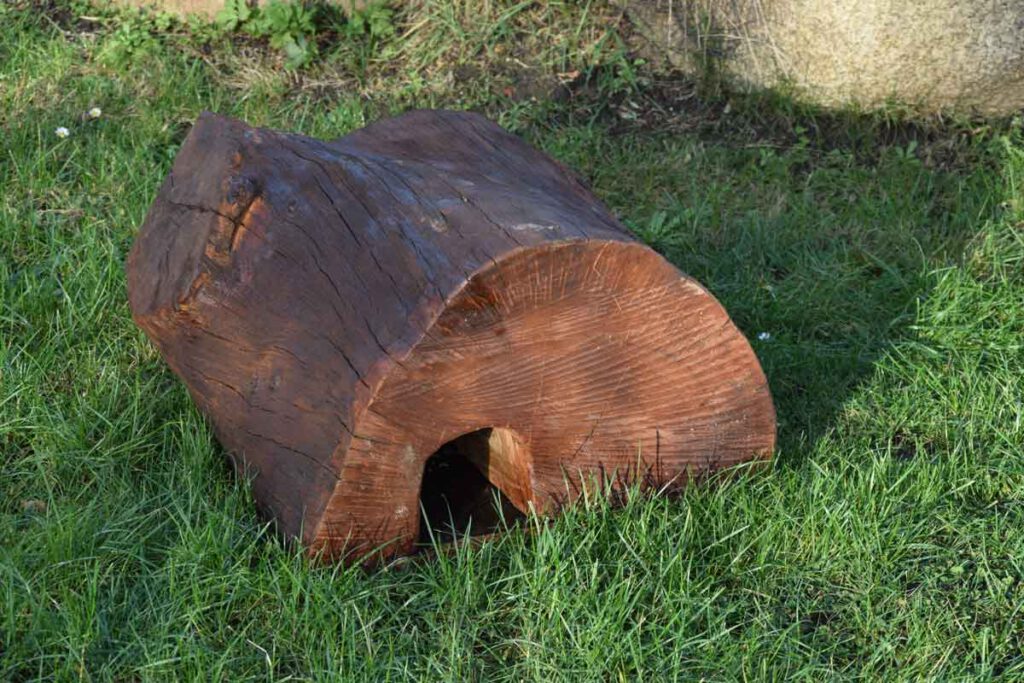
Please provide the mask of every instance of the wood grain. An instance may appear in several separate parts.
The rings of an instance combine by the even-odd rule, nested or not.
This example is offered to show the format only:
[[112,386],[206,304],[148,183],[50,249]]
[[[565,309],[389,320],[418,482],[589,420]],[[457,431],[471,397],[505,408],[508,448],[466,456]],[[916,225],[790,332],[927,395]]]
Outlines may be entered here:
[[420,484],[427,459],[452,439],[483,429],[481,438],[461,440],[468,459],[519,509],[551,514],[602,478],[621,488],[633,480],[669,489],[712,469],[771,455],[775,438],[774,411],[764,375],[750,346],[714,297],[632,236],[566,168],[482,117],[462,112],[415,111],[328,142],[262,129],[207,112],[198,119],[147,215],[127,263],[129,296],[134,318],[185,383],[239,468],[252,473],[254,499],[281,531],[331,558],[383,557],[412,551],[419,529]]

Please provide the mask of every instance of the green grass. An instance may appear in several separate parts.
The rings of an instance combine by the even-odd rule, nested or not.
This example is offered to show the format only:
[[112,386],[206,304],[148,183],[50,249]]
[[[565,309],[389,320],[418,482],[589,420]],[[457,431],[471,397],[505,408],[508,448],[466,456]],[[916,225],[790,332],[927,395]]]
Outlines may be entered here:
[[[827,115],[776,97],[702,102],[680,98],[673,114],[667,85],[637,79],[589,10],[492,4],[476,14],[459,2],[418,4],[380,58],[357,73],[343,49],[310,72],[288,75],[242,46],[208,58],[185,39],[155,40],[138,59],[114,69],[96,61],[113,29],[30,7],[3,12],[0,48],[0,679],[197,680],[505,680],[1024,679],[1024,135],[1019,121],[983,126],[949,123],[917,125],[851,114]],[[768,374],[779,414],[780,448],[772,468],[691,488],[676,500],[633,498],[620,510],[589,500],[553,522],[384,571],[312,566],[268,529],[184,390],[130,320],[121,263],[190,121],[204,108],[318,136],[337,136],[381,115],[411,106],[477,106],[580,171],[628,225],[716,294],[752,340]],[[586,75],[569,98],[516,97],[505,90],[525,77],[502,66],[536,16],[542,12],[544,50],[523,55],[532,84],[577,69]],[[482,64],[461,81],[442,76],[461,64]],[[82,119],[94,104],[105,111],[95,122]]]

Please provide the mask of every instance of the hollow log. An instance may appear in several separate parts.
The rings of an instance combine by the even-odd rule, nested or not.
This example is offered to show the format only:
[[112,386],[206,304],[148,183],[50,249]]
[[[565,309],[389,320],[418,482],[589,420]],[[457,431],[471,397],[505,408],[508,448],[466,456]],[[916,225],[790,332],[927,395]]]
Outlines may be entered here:
[[550,515],[594,484],[609,492],[635,482],[668,490],[713,469],[771,455],[775,436],[774,411],[764,375],[751,348],[714,296],[631,235],[568,169],[479,115],[459,112],[414,111],[328,142],[254,127],[205,112],[194,125],[148,213],[126,263],[132,315],[186,385],[238,468],[252,477],[253,498],[283,533],[330,558],[385,557],[412,551],[419,533],[421,483],[428,458],[450,442],[519,510]]

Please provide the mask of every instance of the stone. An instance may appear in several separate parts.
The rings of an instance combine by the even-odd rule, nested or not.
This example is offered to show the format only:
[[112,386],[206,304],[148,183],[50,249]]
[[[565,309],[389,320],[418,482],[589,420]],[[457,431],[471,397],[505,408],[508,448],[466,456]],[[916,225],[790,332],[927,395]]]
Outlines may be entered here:
[[947,112],[1003,116],[1024,108],[1024,0],[670,0],[619,0],[655,52],[666,55],[675,67],[695,73],[713,72],[746,89],[789,87],[802,99],[829,107],[852,106],[871,110],[894,102],[920,113]]

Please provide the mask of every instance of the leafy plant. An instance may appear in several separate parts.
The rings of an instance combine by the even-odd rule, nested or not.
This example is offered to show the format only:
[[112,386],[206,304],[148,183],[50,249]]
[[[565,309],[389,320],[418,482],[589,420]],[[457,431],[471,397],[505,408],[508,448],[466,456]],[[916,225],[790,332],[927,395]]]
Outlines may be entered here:
[[266,38],[271,46],[284,52],[287,68],[298,68],[308,64],[317,57],[318,51],[315,38],[318,32],[334,30],[341,36],[359,40],[367,50],[372,51],[379,40],[394,35],[393,11],[386,2],[372,2],[361,8],[348,12],[343,21],[336,21],[342,14],[307,2],[274,0],[263,6],[253,6],[250,0],[227,0],[216,18],[217,27],[228,33],[238,32],[257,38]]
[[106,66],[119,69],[152,53],[159,43],[150,32],[151,22],[147,21],[145,17],[140,16],[130,16],[112,33],[105,38],[97,56],[99,61]]
[[295,68],[305,65],[315,57],[317,52],[315,42],[311,40],[316,31],[315,11],[300,3],[279,2],[274,0],[258,16],[255,23],[258,31],[269,38],[271,46],[284,51],[286,58],[286,67]]
[[226,30],[232,32],[242,30],[245,25],[252,19],[254,12],[246,0],[226,0],[224,7],[217,13],[216,20],[217,24]]
[[255,37],[268,39],[271,46],[284,52],[287,68],[297,68],[305,65],[314,59],[317,53],[316,43],[313,39],[317,29],[315,9],[301,2],[284,2],[273,0],[263,8],[251,7],[246,0],[229,0],[217,17],[218,24],[228,31],[240,31]]
[[361,36],[367,36],[374,40],[394,35],[395,31],[393,20],[394,11],[383,2],[374,2],[361,9],[353,10],[349,16],[345,31],[350,35]]

